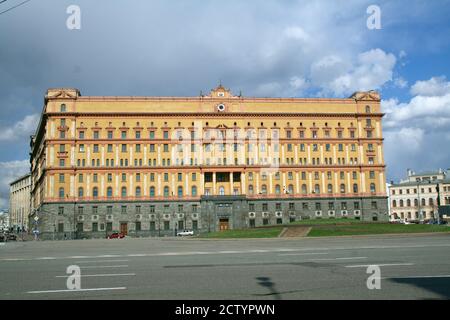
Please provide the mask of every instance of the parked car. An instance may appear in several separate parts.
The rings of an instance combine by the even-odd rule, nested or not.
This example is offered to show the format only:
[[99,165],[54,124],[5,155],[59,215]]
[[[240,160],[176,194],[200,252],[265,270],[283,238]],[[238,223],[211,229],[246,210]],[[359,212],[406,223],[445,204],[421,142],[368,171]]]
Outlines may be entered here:
[[12,233],[9,233],[5,236],[7,236],[7,240],[10,241],[10,240],[15,241],[17,240],[17,235],[16,235]]
[[5,234],[1,232],[0,233],[0,242],[5,242],[7,241],[7,237],[6,234]]
[[179,233],[178,231],[177,236],[193,236],[194,234],[194,232],[193,231],[185,230],[180,232]]
[[125,237],[126,236],[122,233],[118,232],[114,232],[112,233],[106,238],[111,239],[121,239]]

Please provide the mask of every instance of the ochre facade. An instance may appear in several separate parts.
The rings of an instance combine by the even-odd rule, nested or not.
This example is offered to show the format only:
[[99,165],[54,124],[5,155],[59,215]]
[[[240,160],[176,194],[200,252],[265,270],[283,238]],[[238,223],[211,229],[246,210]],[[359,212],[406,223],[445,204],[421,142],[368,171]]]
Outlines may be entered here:
[[192,228],[201,231],[249,227],[288,222],[301,219],[343,216],[368,220],[387,220],[385,176],[380,98],[377,92],[359,92],[346,99],[252,98],[236,96],[220,85],[207,95],[196,97],[83,97],[77,89],[49,89],[45,98],[45,105],[39,126],[31,141],[32,197],[33,214],[39,216],[39,232],[55,237],[94,236],[117,230],[136,235],[173,234],[174,230]]

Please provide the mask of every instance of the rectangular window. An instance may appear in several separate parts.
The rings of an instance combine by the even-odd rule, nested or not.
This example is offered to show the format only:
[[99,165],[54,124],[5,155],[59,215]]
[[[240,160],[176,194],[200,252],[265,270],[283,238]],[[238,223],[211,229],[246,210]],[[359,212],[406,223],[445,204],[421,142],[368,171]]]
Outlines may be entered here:
[[64,207],[58,207],[58,215],[63,215],[64,213]]
[[121,137],[122,139],[126,139],[127,137],[127,132],[125,131],[121,131]]
[[94,131],[93,137],[95,138],[93,139],[99,139],[99,131]]
[[108,131],[107,136],[108,139],[113,139],[113,131]]
[[98,232],[98,223],[97,222],[93,222],[92,225],[92,232]]

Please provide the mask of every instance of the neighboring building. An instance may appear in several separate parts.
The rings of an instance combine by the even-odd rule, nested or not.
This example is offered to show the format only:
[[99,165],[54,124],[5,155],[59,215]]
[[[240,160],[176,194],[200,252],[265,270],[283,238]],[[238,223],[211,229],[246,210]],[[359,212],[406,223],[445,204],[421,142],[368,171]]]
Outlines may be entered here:
[[[444,205],[446,201],[450,201],[450,181],[446,179],[450,171],[445,171],[441,169],[435,172],[426,172],[417,174],[408,169],[407,174],[407,178],[399,183],[391,185],[389,189],[390,197],[390,219],[403,219],[409,221],[420,221],[424,220],[437,219],[439,208],[439,204]],[[440,204],[438,201],[438,191],[444,191],[439,193],[440,197]]]
[[9,210],[10,218],[10,226],[16,228],[20,228],[24,230],[28,230],[29,223],[30,209],[30,203],[31,181],[30,174],[21,177],[10,183],[10,206]]
[[440,204],[439,211],[442,217],[445,219],[449,220],[450,218],[450,169],[447,169],[446,179],[440,182],[439,186],[440,200]]
[[8,230],[10,226],[9,221],[9,214],[8,210],[5,210],[0,212],[0,230]]
[[38,228],[43,238],[82,237],[102,237],[115,229],[134,236],[174,235],[175,230],[188,228],[203,232],[278,224],[309,218],[345,217],[371,221],[388,219],[380,96],[375,92],[359,92],[346,99],[252,98],[232,95],[230,91],[219,85],[207,95],[196,97],[83,97],[77,89],[49,89],[45,98],[45,105],[38,128],[31,141],[32,189],[33,214],[38,217]]

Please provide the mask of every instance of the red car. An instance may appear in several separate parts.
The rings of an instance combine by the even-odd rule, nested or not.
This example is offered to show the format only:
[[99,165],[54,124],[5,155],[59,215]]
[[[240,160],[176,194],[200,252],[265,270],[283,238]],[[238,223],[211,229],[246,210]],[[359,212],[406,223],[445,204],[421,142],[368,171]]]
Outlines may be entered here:
[[126,236],[122,233],[118,232],[113,232],[112,234],[108,236],[108,239],[121,239],[125,237]]

